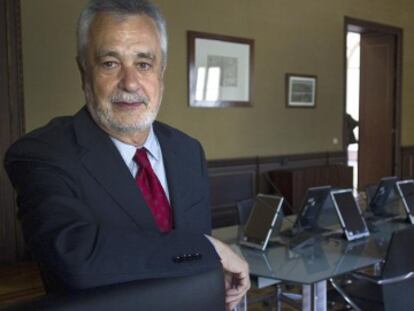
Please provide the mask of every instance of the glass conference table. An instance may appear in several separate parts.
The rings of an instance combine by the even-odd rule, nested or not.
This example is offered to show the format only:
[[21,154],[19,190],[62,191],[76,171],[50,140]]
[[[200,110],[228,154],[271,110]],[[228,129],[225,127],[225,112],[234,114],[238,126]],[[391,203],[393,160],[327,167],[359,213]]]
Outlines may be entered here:
[[237,244],[237,226],[212,230],[214,236],[228,242],[236,252],[243,256],[249,264],[251,276],[257,280],[258,288],[281,282],[301,284],[302,290],[302,298],[301,302],[302,310],[314,310],[323,311],[327,310],[327,280],[374,265],[382,261],[386,253],[389,240],[393,232],[406,227],[410,224],[400,219],[382,223],[371,231],[370,237],[360,240],[349,242],[337,235],[331,236],[322,236],[315,240],[313,244],[297,249],[291,249],[286,245],[281,244],[268,246],[267,250],[263,252],[259,250],[248,248]]

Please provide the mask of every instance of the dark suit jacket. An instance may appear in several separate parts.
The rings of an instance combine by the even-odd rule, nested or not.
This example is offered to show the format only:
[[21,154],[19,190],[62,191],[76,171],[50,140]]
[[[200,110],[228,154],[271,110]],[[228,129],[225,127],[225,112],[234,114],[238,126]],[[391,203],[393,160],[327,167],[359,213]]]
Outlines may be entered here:
[[18,195],[19,216],[21,220],[25,240],[35,257],[62,286],[68,289],[79,289],[140,279],[182,276],[207,270],[219,264],[218,256],[204,234],[210,234],[211,228],[207,171],[203,150],[198,142],[181,132],[161,123],[154,122],[154,130],[162,149],[174,218],[174,230],[167,234],[160,234],[151,214],[130,172],[107,134],[94,123],[85,107],[84,108],[73,117],[63,117],[52,120],[49,124],[23,137],[8,150],[5,160],[6,169]]

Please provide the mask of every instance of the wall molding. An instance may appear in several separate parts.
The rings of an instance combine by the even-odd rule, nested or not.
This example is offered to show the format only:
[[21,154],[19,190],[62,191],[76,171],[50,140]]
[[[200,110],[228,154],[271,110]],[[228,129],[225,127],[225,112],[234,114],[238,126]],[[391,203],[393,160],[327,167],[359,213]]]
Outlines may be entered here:
[[257,165],[261,166],[263,171],[268,165],[280,168],[285,168],[289,169],[295,166],[309,166],[317,164],[319,165],[342,164],[346,164],[347,160],[346,152],[342,151],[337,151],[333,152],[321,152],[313,153],[293,154],[269,156],[261,156],[241,158],[220,159],[208,160],[208,169],[239,166],[250,165]]

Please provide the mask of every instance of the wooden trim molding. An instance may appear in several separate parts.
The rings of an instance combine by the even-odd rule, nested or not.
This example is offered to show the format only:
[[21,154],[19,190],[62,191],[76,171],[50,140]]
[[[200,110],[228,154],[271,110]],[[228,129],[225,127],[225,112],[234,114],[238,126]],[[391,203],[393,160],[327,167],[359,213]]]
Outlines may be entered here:
[[336,151],[334,152],[308,153],[302,154],[294,154],[274,156],[262,156],[242,158],[222,159],[208,160],[208,169],[239,166],[250,165],[257,165],[261,167],[261,171],[266,171],[266,165],[270,165],[273,170],[273,166],[279,168],[291,168],[295,166],[301,167],[305,166],[309,166],[317,164],[321,165],[338,164],[347,164],[347,156],[345,151]]
[[[20,0],[5,0],[0,2],[0,157],[1,163],[3,163],[4,155],[9,145],[24,133],[23,91],[22,55],[21,54],[22,48],[21,40],[20,17]],[[16,207],[14,191],[9,181],[2,164],[0,168],[0,240],[0,262],[12,262],[23,259],[24,248],[19,226],[16,217]]]

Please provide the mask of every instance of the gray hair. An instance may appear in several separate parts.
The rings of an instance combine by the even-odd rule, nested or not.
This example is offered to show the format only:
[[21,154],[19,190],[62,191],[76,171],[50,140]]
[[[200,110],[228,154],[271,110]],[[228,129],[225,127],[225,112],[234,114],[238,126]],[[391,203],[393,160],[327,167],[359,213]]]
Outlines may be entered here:
[[160,35],[160,41],[162,57],[162,68],[165,68],[167,61],[167,57],[168,41],[166,27],[166,22],[158,7],[148,0],[90,0],[88,4],[82,12],[78,20],[77,31],[77,48],[78,58],[82,66],[85,66],[85,53],[91,24],[96,14],[103,12],[111,13],[120,16],[129,16],[137,14],[144,14],[151,18],[155,23]]

